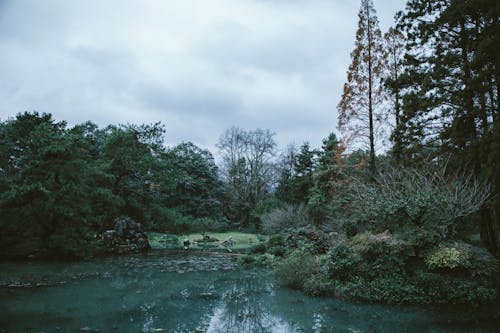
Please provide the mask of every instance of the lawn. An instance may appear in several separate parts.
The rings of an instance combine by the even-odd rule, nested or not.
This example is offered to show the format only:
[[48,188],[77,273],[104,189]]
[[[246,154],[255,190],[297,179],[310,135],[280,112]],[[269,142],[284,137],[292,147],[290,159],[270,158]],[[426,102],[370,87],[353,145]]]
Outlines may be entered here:
[[267,236],[258,234],[238,232],[210,232],[205,234],[210,238],[208,240],[204,241],[201,233],[194,233],[183,235],[179,235],[165,234],[153,232],[149,232],[148,235],[150,245],[154,249],[182,249],[184,240],[188,239],[190,243],[189,250],[207,250],[229,252],[228,248],[222,244],[230,239],[233,241],[232,252],[245,252],[251,247],[267,240]]

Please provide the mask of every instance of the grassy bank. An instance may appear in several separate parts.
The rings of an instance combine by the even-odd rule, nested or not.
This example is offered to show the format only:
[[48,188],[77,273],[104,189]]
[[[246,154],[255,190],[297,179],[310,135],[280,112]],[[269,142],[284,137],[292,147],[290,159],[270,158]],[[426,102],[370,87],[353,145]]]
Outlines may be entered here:
[[228,248],[223,244],[230,239],[233,241],[232,252],[243,253],[247,252],[248,249],[267,240],[267,236],[258,234],[239,232],[210,232],[205,234],[205,240],[201,233],[194,233],[182,235],[164,234],[163,233],[149,232],[148,235],[150,245],[154,249],[183,249],[183,241],[187,239],[191,243],[189,250],[195,251],[198,250],[207,250],[221,252],[229,252]]

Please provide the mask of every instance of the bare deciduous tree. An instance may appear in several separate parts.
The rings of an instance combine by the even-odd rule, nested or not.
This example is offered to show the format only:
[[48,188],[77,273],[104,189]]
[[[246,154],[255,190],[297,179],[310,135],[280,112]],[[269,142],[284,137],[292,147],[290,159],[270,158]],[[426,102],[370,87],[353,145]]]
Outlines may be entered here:
[[247,224],[249,221],[249,215],[252,209],[256,207],[265,197],[273,183],[275,177],[274,166],[272,160],[276,144],[274,139],[275,134],[267,130],[258,129],[250,131],[246,131],[240,128],[232,127],[224,133],[220,138],[217,146],[223,158],[223,164],[221,169],[223,178],[226,184],[226,190],[229,201],[228,211],[231,218]]

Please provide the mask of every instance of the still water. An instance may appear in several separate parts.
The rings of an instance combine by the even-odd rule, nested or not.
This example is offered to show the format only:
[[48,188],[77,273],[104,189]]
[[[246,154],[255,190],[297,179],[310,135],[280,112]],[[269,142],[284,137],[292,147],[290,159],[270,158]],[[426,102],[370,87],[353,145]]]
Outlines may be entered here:
[[310,298],[296,291],[274,285],[272,273],[266,270],[246,270],[237,268],[233,257],[222,254],[195,254],[156,252],[151,254],[123,257],[103,258],[74,263],[42,263],[38,262],[18,263],[0,263],[0,332],[121,332],[319,332],[497,332],[494,316],[484,314],[480,320],[477,311],[471,310],[353,304],[333,299]]

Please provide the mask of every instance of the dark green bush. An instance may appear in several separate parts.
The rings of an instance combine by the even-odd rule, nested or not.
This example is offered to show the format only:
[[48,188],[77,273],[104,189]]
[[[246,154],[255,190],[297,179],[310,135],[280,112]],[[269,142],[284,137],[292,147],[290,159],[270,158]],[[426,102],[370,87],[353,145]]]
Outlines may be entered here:
[[322,296],[320,297],[335,296],[336,294],[336,285],[335,281],[329,278],[323,274],[316,274],[310,276],[304,283],[303,288],[305,292],[309,295],[314,296]]
[[425,295],[422,303],[464,304],[479,304],[494,301],[497,297],[497,291],[492,283],[486,284],[481,281],[477,281],[473,279],[467,279],[460,277],[456,277],[449,275],[423,271],[417,271],[414,277],[414,283],[422,292]]
[[306,281],[310,280],[311,277],[321,272],[321,264],[319,258],[313,255],[313,250],[311,246],[306,244],[301,244],[301,245],[278,263],[275,268],[275,275],[279,284],[298,289],[304,289],[304,285]]
[[360,277],[356,278],[352,281],[343,285],[338,289],[342,290],[342,294],[352,299],[363,302],[395,304],[416,303],[424,303],[425,298],[423,293],[419,288],[414,285],[408,279],[396,274],[389,277],[378,277],[372,280],[365,279]]
[[249,253],[252,254],[262,254],[266,252],[266,246],[264,243],[260,243],[255,245],[251,247],[250,246]]
[[284,246],[284,240],[282,235],[272,235],[267,242],[269,247]]
[[471,260],[468,268],[471,274],[475,278],[484,278],[489,280],[493,277],[498,277],[499,271],[498,260],[489,252],[485,249],[474,246],[471,246],[470,253]]
[[312,245],[312,249],[315,254],[323,254],[327,252],[329,248],[330,244],[330,240],[328,236],[324,232],[317,228],[308,226],[310,227],[304,227],[293,230],[289,230],[286,235],[285,240],[285,244],[288,249],[295,249],[299,247],[302,243],[308,243]]
[[358,266],[361,262],[361,258],[349,247],[345,244],[340,244],[331,249],[328,253],[328,261],[326,265],[326,269],[330,277],[335,280],[341,281],[345,281],[350,279],[353,275],[355,276],[358,270]]
[[347,218],[349,219],[344,219],[341,224],[341,230],[347,235],[345,236],[351,237],[355,236],[358,232],[360,221],[360,220],[353,218]]
[[269,248],[266,252],[275,256],[281,257],[285,255],[286,253],[286,248],[283,246],[276,246]]
[[259,254],[253,255],[245,255],[239,258],[238,259],[238,264],[239,264],[245,267],[259,267],[270,268],[274,266],[276,261],[274,256],[270,254],[266,253],[260,255]]
[[237,260],[239,264],[245,266],[249,266],[255,263],[255,256],[251,255],[244,255],[240,257]]
[[388,233],[373,234],[365,232],[333,246],[328,253],[324,266],[324,271],[328,276],[309,276],[303,286],[304,291],[313,294],[332,294],[350,299],[366,302],[397,303],[444,304],[479,304],[496,300],[495,275],[498,269],[496,259],[485,250],[462,242],[447,242],[428,250],[423,257],[417,256],[411,244]]
[[274,255],[267,253],[262,254],[264,255],[256,256],[255,259],[255,266],[259,267],[270,268],[274,267],[276,264],[276,259]]

